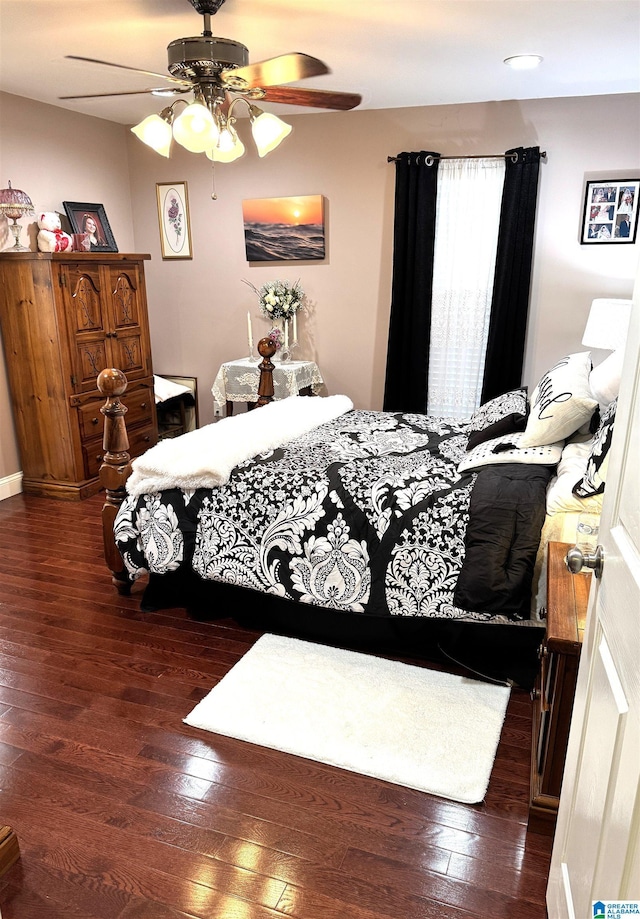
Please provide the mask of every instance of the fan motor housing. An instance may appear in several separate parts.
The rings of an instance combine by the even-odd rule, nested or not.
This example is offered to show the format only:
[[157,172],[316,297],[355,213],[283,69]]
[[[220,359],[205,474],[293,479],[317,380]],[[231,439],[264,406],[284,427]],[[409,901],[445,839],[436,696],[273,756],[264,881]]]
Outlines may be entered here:
[[167,46],[168,58],[168,70],[173,76],[186,79],[216,76],[223,70],[228,70],[246,66],[249,61],[249,53],[247,48],[239,42],[223,38],[203,35],[199,36],[176,39]]

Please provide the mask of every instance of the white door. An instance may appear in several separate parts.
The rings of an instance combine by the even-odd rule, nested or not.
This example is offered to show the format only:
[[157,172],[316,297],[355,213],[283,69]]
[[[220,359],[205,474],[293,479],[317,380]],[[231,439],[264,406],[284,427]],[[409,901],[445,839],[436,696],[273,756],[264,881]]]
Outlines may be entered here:
[[593,577],[556,830],[547,895],[548,919],[593,919],[592,901],[640,900],[640,430],[640,272],[636,280],[633,309],[615,425],[600,532],[600,543],[605,551],[602,579]]

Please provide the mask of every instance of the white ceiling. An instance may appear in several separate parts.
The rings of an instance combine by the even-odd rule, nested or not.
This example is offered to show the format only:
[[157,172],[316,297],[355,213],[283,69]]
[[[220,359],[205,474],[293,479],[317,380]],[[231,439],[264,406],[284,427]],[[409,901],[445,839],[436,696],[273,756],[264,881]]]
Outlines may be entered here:
[[[636,0],[227,0],[211,21],[214,35],[239,41],[248,46],[251,63],[297,50],[325,60],[332,73],[303,82],[309,88],[358,92],[364,97],[360,109],[634,92],[640,91],[640,3]],[[143,75],[64,59],[69,53],[166,74],[166,47],[173,39],[202,34],[203,19],[186,0],[0,0],[0,90],[125,124],[134,124],[146,115],[163,107],[162,100],[146,95],[66,102],[58,101],[59,95],[149,89],[159,82]],[[536,71],[514,72],[502,63],[506,56],[527,52],[541,54],[545,60]],[[303,107],[267,106],[280,114],[310,112]]]

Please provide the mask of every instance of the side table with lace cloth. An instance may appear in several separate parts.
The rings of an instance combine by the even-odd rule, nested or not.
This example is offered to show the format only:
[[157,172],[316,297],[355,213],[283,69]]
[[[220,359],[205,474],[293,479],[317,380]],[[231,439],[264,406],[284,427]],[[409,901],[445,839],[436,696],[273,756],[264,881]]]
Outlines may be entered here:
[[[252,362],[248,358],[222,363],[212,387],[214,405],[228,416],[233,415],[233,403],[246,403],[250,409],[256,403],[260,372],[258,362]],[[285,363],[274,362],[273,379],[275,400],[297,395],[318,395],[324,382],[316,363],[311,361],[289,361]]]

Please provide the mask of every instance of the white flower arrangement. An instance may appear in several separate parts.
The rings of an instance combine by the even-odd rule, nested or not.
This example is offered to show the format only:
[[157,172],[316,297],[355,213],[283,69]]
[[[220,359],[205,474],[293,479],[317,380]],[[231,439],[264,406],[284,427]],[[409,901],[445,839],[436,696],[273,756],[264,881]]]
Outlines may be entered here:
[[279,319],[290,319],[303,307],[305,294],[300,285],[299,280],[292,284],[288,281],[276,280],[265,283],[259,290],[251,282],[245,281],[254,291],[258,297],[261,312],[268,320]]

